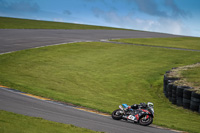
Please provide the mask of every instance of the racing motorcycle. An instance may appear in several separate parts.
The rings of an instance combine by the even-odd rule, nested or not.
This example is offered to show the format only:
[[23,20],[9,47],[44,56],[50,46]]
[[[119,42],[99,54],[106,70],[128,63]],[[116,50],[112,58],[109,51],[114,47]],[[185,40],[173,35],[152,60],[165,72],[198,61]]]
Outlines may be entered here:
[[154,115],[154,107],[153,103],[149,102],[147,104],[143,103],[138,104],[140,105],[135,106],[135,109],[132,105],[131,107],[126,104],[119,105],[119,109],[116,110],[112,112],[112,118],[116,120],[121,120],[121,119],[129,121],[135,123],[139,123],[141,125],[146,126],[150,125],[153,121]]

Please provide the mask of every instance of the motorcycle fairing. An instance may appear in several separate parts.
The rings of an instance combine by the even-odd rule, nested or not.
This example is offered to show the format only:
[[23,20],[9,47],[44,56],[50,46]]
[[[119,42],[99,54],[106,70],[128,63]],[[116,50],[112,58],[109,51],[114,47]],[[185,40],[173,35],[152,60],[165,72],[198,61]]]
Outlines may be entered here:
[[121,105],[125,108],[126,108],[130,107],[126,104],[123,104]]

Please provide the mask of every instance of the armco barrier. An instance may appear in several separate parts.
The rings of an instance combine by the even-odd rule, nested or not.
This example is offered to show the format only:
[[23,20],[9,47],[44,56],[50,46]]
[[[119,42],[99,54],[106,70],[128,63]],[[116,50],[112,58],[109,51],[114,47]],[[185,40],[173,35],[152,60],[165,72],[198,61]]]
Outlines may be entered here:
[[176,78],[167,77],[167,73],[171,73],[168,70],[164,76],[163,83],[163,92],[164,94],[172,103],[173,104],[180,106],[182,106],[187,109],[189,109],[193,111],[196,111],[200,113],[200,94],[196,93],[192,87],[186,86],[178,86],[174,84],[175,81],[180,79]]

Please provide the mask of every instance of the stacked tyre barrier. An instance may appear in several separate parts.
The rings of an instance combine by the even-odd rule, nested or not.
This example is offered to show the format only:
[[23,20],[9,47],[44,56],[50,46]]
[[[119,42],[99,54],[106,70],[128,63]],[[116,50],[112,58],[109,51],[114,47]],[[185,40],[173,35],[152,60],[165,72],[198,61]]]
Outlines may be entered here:
[[[163,79],[164,84],[163,89],[164,94],[169,100],[169,101],[178,106],[181,106],[186,109],[191,109],[189,110],[195,111],[200,113],[200,94],[196,93],[194,89],[192,87],[186,86],[178,86],[174,84],[175,81],[180,79],[176,78],[167,77],[167,74],[164,75],[164,81]],[[168,72],[165,73],[169,73],[169,70]]]

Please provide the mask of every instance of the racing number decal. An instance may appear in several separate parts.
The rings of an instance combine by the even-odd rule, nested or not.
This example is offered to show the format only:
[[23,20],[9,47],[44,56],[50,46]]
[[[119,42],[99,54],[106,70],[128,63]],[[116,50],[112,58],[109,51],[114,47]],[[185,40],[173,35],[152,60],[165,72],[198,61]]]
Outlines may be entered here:
[[135,116],[131,115],[130,116],[129,114],[128,119],[133,120],[135,120]]

